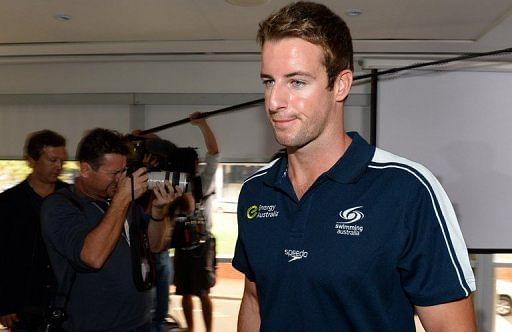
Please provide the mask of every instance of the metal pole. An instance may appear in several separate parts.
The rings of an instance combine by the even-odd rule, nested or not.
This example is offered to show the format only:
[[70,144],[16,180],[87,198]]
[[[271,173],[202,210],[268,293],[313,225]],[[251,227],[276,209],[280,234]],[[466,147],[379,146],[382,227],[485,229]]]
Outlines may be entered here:
[[371,84],[370,107],[370,144],[376,145],[377,143],[376,139],[377,131],[377,97],[378,89],[377,85],[378,81],[378,70],[372,68],[371,75]]

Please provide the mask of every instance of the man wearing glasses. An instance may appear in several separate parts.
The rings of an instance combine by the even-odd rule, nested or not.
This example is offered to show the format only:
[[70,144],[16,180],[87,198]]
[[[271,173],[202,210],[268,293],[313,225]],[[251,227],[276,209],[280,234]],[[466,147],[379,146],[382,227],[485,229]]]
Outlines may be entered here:
[[65,310],[69,318],[63,323],[67,331],[150,331],[151,312],[150,275],[151,266],[149,256],[134,255],[132,247],[140,243],[130,230],[140,226],[140,237],[145,239],[152,251],[157,251],[163,246],[169,225],[168,207],[175,197],[175,191],[169,182],[157,184],[153,190],[155,196],[148,216],[137,206],[132,211],[132,201],[148,191],[147,176],[143,167],[128,175],[125,170],[129,150],[120,134],[110,130],[98,128],[89,132],[80,142],[77,152],[77,158],[80,164],[80,174],[75,181],[75,185],[48,198],[42,207],[42,230],[59,286],[68,285],[59,289],[67,297]]

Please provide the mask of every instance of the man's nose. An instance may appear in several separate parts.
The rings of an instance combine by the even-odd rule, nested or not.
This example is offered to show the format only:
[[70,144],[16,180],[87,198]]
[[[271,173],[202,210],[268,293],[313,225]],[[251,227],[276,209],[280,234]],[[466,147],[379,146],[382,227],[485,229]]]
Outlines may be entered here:
[[276,84],[275,84],[268,93],[267,98],[266,96],[266,101],[270,112],[276,112],[283,108],[287,106],[288,95],[287,91],[285,87],[280,87]]

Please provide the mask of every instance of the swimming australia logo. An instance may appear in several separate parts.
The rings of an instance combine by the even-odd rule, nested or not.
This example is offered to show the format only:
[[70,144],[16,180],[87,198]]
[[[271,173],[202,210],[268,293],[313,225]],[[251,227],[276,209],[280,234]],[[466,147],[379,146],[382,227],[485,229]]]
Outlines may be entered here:
[[294,260],[299,260],[303,258],[307,258],[308,254],[308,252],[303,250],[296,250],[284,249],[284,254],[291,258],[287,261],[289,262],[296,261]]
[[246,209],[246,216],[248,219],[263,218],[274,218],[278,216],[280,212],[276,210],[276,205],[253,205]]
[[360,211],[357,209],[360,209],[364,206],[358,206],[342,211],[340,211],[339,214],[340,217],[345,220],[343,223],[348,224],[356,222],[364,218],[364,214]]
[[356,206],[339,212],[339,216],[342,220],[336,222],[335,228],[337,234],[341,235],[358,236],[364,231],[364,227],[360,225],[353,225],[356,223],[363,220],[364,216],[364,213],[360,211],[364,206]]

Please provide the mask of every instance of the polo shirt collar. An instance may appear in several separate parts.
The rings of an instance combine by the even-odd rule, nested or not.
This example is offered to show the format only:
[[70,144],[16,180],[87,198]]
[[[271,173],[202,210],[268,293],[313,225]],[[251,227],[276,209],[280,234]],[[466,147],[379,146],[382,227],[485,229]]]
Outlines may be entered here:
[[107,210],[110,204],[110,199],[102,200],[98,200],[89,196],[84,195],[83,193],[79,191],[75,184],[69,187],[69,190],[82,199],[89,203],[94,203],[100,206],[103,210]]
[[348,134],[352,139],[350,146],[332,168],[324,174],[330,178],[341,183],[356,183],[366,170],[375,152],[375,147],[369,144],[356,132],[349,132]]
[[[347,132],[352,141],[349,147],[337,162],[324,175],[333,180],[342,183],[356,183],[365,171],[375,152],[375,147],[369,144],[356,132]],[[266,183],[271,186],[287,189],[290,185],[287,172],[288,162],[287,155],[280,159],[270,168]]]
[[276,187],[280,188],[287,187],[286,183],[289,183],[287,173],[288,159],[286,154],[280,158],[269,168],[268,172],[268,176],[265,177],[264,183],[272,187]]

